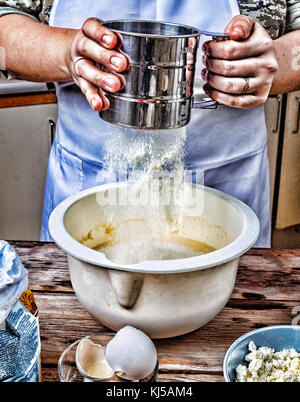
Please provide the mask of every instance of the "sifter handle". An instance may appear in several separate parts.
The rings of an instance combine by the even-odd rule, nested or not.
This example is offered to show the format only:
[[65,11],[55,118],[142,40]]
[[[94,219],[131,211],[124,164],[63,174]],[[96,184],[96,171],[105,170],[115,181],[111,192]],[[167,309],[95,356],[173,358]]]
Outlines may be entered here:
[[[211,99],[199,102],[194,102],[194,97],[192,103],[192,108],[195,109],[216,109],[219,104],[218,102]],[[211,36],[213,40],[219,42],[227,40],[231,39],[230,38],[228,33],[221,33],[205,31],[201,31],[201,35],[210,36]]]
[[210,31],[201,31],[201,34],[207,36],[211,36],[213,40],[218,41],[216,42],[228,40],[230,39],[230,37],[228,33],[208,32]]

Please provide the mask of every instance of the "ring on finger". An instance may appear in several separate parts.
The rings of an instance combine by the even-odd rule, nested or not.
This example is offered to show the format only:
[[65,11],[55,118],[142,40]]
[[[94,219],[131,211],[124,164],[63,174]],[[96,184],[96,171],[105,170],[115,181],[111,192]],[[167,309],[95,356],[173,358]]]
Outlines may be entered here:
[[84,60],[90,60],[88,58],[84,57],[76,57],[73,61],[75,66],[79,61]]
[[242,95],[246,94],[249,89],[249,78],[247,77],[248,78],[244,78],[245,82],[245,84],[244,88],[242,92]]

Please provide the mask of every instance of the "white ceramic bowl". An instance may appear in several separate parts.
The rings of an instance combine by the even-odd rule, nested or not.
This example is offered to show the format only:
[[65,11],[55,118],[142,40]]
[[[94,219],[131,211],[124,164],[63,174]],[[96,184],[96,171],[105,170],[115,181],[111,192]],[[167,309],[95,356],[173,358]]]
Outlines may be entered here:
[[[242,202],[219,191],[198,185],[191,186],[197,199],[203,200],[198,211],[193,208],[184,209],[185,218],[181,236],[208,244],[217,250],[210,253],[183,259],[144,261],[134,264],[120,264],[110,261],[105,254],[85,246],[76,240],[86,235],[97,224],[104,221],[105,206],[99,204],[99,195],[104,197],[110,190],[126,187],[127,183],[110,183],[83,191],[68,198],[59,204],[52,213],[49,222],[49,229],[53,239],[59,247],[67,253],[72,284],[79,301],[96,319],[114,330],[118,330],[126,325],[131,325],[142,330],[153,338],[163,338],[177,336],[199,328],[211,320],[223,309],[231,294],[235,283],[239,259],[241,255],[253,246],[259,236],[259,222],[253,211]],[[115,208],[115,215],[119,215],[119,221],[125,221],[132,218],[143,218],[137,208],[125,206]]]

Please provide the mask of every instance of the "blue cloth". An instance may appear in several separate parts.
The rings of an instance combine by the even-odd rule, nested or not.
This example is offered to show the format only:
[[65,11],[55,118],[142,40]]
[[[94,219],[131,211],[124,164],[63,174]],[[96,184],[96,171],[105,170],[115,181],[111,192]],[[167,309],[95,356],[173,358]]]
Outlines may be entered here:
[[15,304],[24,291],[26,291],[28,286],[28,275],[27,271],[24,267],[19,258],[16,252],[10,244],[5,241],[1,240],[0,243],[0,309],[3,310]]
[[[257,245],[266,247],[270,246],[269,174],[266,147],[267,140],[263,105],[250,110],[236,109],[220,105],[217,110],[193,110],[191,121],[187,128],[187,135],[185,167],[190,170],[205,172],[205,185],[218,188],[246,202],[259,216],[262,229]],[[48,219],[53,209],[65,198],[79,191],[105,182],[105,175],[98,174],[103,169],[105,141],[111,130],[110,125],[99,118],[98,113],[93,111],[78,87],[72,82],[56,84],[58,101],[58,120],[55,140],[50,155],[45,196],[41,239],[52,241],[48,229]],[[112,3],[106,0],[95,1],[89,0],[84,2],[77,0],[72,1],[72,7],[68,0],[55,0],[50,19],[50,25],[61,27],[79,28],[87,17],[97,17],[102,20],[115,19],[149,19],[169,21],[193,26],[203,30],[223,32],[226,25],[239,11],[236,0],[126,0],[116,0]],[[196,94],[200,87],[201,55],[199,50],[196,74],[195,90]]]
[[38,319],[31,314],[22,303],[17,302],[9,314],[6,320],[6,330],[0,330],[0,381],[7,382],[40,382],[40,345],[39,326]]
[[38,319],[31,314],[18,300],[21,295],[28,289],[28,274],[20,260],[16,252],[10,244],[5,241],[0,241],[0,381],[7,382],[38,382],[40,378],[40,343]]

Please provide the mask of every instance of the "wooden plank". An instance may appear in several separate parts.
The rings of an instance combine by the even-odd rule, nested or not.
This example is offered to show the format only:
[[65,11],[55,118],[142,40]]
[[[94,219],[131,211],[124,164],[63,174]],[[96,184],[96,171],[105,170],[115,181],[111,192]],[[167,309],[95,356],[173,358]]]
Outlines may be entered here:
[[[215,382],[224,382],[223,374],[203,374],[205,373],[197,374],[186,374],[166,373],[159,373],[158,375],[157,382]],[[46,367],[43,371],[43,382],[55,382],[59,381],[59,376],[56,367]]]
[[29,270],[29,285],[33,291],[54,291],[73,292],[73,291],[70,281],[68,268],[66,254],[53,243],[30,242],[24,241],[19,241],[15,242],[10,242],[16,249],[24,265]]
[[[175,373],[159,373],[158,375],[157,382],[215,382],[224,382],[223,374],[181,374],[179,375]],[[59,381],[59,378],[56,367],[48,367],[43,370],[43,382],[55,382]]]
[[266,250],[253,249],[243,256],[240,261],[238,275],[232,298],[245,299],[256,299],[268,301],[269,300],[299,300],[300,288],[300,254],[299,250],[282,250],[264,249]]
[[[254,300],[252,299],[269,300],[298,300],[300,292],[300,250],[276,250],[268,249],[264,250],[256,249],[252,249],[240,259],[238,276],[232,298]],[[47,291],[52,290],[69,292],[73,291],[70,283],[67,265],[67,261],[65,253],[52,243],[28,242],[13,242],[24,264],[29,270],[30,284],[33,291]],[[39,274],[42,269],[43,275]]]
[[224,379],[223,374],[218,375],[216,374],[203,374],[205,373],[199,374],[181,374],[179,375],[171,373],[159,373],[158,378],[158,382],[224,382]]
[[[154,340],[161,353],[161,358],[166,360],[170,364],[181,362],[180,371],[186,367],[190,370],[200,370],[199,359],[205,356],[205,362],[211,362],[203,365],[202,369],[208,370],[207,364],[215,371],[216,367],[215,356],[224,354],[230,344],[238,337],[244,333],[261,327],[278,324],[291,324],[293,317],[292,310],[295,306],[294,302],[279,303],[274,302],[265,308],[262,301],[256,301],[250,306],[246,303],[229,303],[216,318],[202,328],[189,334],[176,338],[160,340]],[[63,351],[67,345],[79,338],[93,334],[100,334],[104,344],[110,340],[114,332],[93,319],[91,315],[82,307],[74,295],[68,294],[42,294],[36,293],[35,295],[40,314],[41,335],[45,346],[55,340],[59,352]],[[213,351],[208,344],[216,344]],[[214,359],[209,358],[214,355]]]
[[57,99],[55,94],[54,94],[42,92],[41,93],[27,94],[22,94],[7,96],[8,95],[2,96],[0,96],[0,108],[14,107],[21,106],[35,105],[42,104],[57,103]]
[[[274,302],[265,309],[262,301],[252,301],[251,310],[247,302],[241,305],[230,303],[216,318],[201,329],[177,338],[169,339],[153,340],[157,348],[160,364],[160,373],[171,373],[178,378],[190,376],[208,374],[222,377],[222,365],[225,354],[228,348],[239,336],[254,329],[270,325],[289,324],[293,318],[292,310],[295,306],[294,302],[284,303]],[[36,297],[40,312],[40,324],[42,347],[42,356],[43,368],[52,368],[57,366],[58,359],[65,348],[78,339],[88,335],[96,334],[101,336],[102,344],[106,345],[114,334],[110,329],[106,328],[94,320],[90,315],[79,303],[74,295],[68,293],[62,294],[43,294],[37,293]]]

